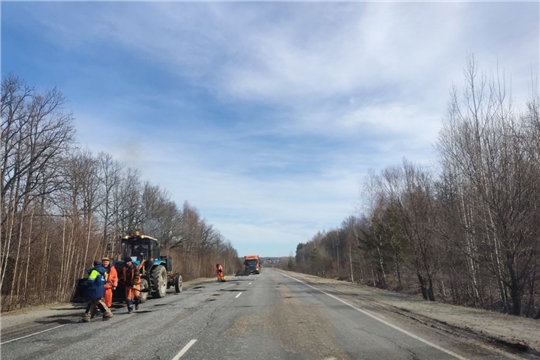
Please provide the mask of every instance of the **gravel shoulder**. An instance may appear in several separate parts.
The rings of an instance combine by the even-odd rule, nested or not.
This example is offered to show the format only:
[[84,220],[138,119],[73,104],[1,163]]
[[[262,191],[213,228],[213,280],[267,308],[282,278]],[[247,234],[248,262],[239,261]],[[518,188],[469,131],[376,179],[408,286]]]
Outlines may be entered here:
[[310,275],[285,271],[284,272],[325,291],[364,307],[368,306],[372,311],[385,310],[403,316],[434,328],[443,328],[447,331],[457,332],[464,336],[471,336],[495,344],[534,354],[540,357],[540,321],[532,319],[513,316],[490,311],[435,302],[428,302],[419,297],[330,279],[325,279]]

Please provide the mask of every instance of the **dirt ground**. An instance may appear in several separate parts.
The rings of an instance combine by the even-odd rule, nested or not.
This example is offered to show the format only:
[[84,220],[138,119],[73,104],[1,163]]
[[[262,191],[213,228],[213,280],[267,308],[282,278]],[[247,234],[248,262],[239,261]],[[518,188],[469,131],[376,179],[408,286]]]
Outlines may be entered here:
[[491,342],[535,353],[540,355],[540,321],[528,318],[518,317],[490,311],[447,304],[427,301],[418,296],[388,291],[355,284],[298,273],[289,273],[295,277],[321,289],[360,306],[381,307],[394,313],[402,315],[433,327],[439,326],[453,329],[463,333],[477,336]]

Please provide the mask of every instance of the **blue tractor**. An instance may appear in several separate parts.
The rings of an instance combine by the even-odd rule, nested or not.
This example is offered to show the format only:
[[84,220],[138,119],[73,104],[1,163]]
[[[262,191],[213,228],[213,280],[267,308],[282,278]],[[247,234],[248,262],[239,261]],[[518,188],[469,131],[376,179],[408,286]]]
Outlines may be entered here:
[[[154,297],[159,298],[165,297],[167,289],[174,286],[176,293],[182,292],[182,276],[177,272],[173,271],[172,258],[160,254],[161,249],[158,240],[150,236],[140,235],[137,231],[134,235],[124,236],[121,241],[122,256],[121,260],[114,261],[119,276],[122,274],[125,257],[131,257],[134,264],[140,267],[141,279],[141,293],[140,298],[142,302],[146,301],[149,293]],[[124,287],[120,283],[115,292],[115,298],[124,298]]]

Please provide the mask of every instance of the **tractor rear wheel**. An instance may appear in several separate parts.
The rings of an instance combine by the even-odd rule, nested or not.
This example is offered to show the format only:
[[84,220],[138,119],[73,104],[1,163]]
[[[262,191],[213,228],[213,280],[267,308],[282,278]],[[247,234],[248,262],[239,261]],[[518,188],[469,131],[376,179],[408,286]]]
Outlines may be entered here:
[[181,293],[183,289],[182,275],[177,275],[174,279],[174,284],[176,293]]
[[153,292],[154,290],[153,296],[158,298],[162,298],[166,296],[167,284],[167,272],[164,266],[159,265],[152,269],[151,274],[152,280],[154,287]]
[[140,283],[140,294],[139,298],[141,303],[143,303],[147,300],[149,292],[149,285],[147,280],[143,278]]

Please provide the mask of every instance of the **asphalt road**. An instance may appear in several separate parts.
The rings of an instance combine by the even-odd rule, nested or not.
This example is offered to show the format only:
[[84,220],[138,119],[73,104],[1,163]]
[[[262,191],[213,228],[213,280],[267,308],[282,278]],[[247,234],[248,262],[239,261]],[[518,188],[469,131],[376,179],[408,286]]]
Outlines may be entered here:
[[3,330],[1,341],[1,359],[52,359],[56,360],[89,359],[167,359],[359,359],[507,359],[505,354],[476,346],[467,339],[431,332],[422,325],[401,324],[396,318],[361,305],[353,305],[335,295],[294,279],[287,274],[265,268],[262,274],[243,277],[229,277],[226,283],[205,283],[178,294],[168,294],[164,299],[151,299],[132,314],[127,314],[125,307],[115,309],[113,318],[106,322],[96,319],[89,323],[79,323],[83,310],[66,309],[65,314],[55,315]]

